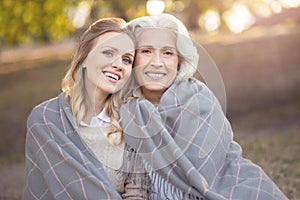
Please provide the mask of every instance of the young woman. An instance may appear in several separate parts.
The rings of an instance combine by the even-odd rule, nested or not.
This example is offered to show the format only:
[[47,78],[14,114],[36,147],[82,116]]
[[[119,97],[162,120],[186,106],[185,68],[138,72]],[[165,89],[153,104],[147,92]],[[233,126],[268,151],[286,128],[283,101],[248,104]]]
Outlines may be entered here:
[[214,94],[203,83],[191,77],[197,69],[198,61],[197,50],[191,40],[187,30],[181,22],[171,15],[164,14],[162,15],[137,18],[129,23],[136,37],[138,45],[133,69],[135,78],[127,96],[133,96],[129,102],[121,107],[120,112],[125,141],[133,147],[140,154],[151,173],[151,178],[153,189],[150,195],[151,199],[207,199],[211,200],[246,199],[287,199],[284,195],[263,171],[261,168],[241,156],[242,151],[240,146],[233,139],[233,135],[230,124],[227,120]]
[[[62,84],[62,93],[57,97],[49,100],[35,107],[29,117],[27,125],[28,129],[26,140],[26,184],[23,199],[63,199],[144,199],[148,196],[143,183],[147,177],[136,163],[130,163],[131,157],[130,148],[124,143],[121,128],[118,122],[119,118],[118,111],[122,99],[119,91],[127,83],[131,73],[135,52],[135,47],[133,39],[125,21],[118,18],[105,18],[97,21],[88,28],[81,38],[70,68],[64,78]],[[129,167],[134,165],[137,173],[133,174]]]

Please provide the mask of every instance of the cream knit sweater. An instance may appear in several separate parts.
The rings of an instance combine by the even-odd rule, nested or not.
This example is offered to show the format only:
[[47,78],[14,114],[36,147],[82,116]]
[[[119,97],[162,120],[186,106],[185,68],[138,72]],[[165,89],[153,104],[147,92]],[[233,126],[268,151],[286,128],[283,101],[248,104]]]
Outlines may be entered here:
[[[124,199],[147,199],[147,191],[146,187],[147,175],[145,174],[139,174],[136,176],[145,176],[142,178],[136,178],[136,182],[125,177],[119,170],[121,168],[123,161],[123,156],[125,144],[124,141],[119,145],[115,145],[111,144],[106,136],[111,128],[110,126],[106,127],[97,127],[79,126],[80,137],[81,136],[83,140],[97,159],[101,162],[110,180],[115,189],[119,192]],[[140,181],[146,181],[143,185]],[[141,185],[144,187],[141,189]]]

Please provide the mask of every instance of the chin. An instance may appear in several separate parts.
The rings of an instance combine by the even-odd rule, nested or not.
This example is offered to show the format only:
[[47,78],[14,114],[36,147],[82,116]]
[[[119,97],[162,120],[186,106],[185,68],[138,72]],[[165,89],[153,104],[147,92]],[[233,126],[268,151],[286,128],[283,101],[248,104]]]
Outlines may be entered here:
[[102,91],[108,94],[112,94],[118,92],[120,89],[116,87],[106,87],[102,89]]
[[143,86],[146,90],[156,92],[154,91],[158,92],[162,92],[166,90],[167,88],[167,87],[153,83],[149,84],[147,84]]

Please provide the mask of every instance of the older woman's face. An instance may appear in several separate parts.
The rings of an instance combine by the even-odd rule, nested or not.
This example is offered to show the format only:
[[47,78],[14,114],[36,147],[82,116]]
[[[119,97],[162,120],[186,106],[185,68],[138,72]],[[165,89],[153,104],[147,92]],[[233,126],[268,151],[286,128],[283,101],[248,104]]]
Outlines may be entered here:
[[175,33],[171,31],[166,29],[154,28],[146,29],[142,30],[141,34],[137,38],[138,48],[135,59],[134,66],[134,74],[136,79],[138,83],[142,88],[143,92],[159,92],[163,93],[174,81],[176,77],[179,60],[176,48],[176,37]]
[[118,91],[123,86],[130,76],[132,70],[132,66],[134,57],[134,45],[132,39],[126,34],[113,32],[109,32],[99,36],[96,40],[93,48],[88,55],[84,63],[86,70],[86,87],[89,92],[100,92],[105,95],[107,95]]

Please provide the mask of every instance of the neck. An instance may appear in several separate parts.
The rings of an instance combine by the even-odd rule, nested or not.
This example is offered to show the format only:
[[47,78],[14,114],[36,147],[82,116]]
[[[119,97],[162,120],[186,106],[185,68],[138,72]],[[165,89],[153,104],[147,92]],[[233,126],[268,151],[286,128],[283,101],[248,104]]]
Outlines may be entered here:
[[88,107],[88,109],[85,117],[84,118],[84,122],[89,123],[92,117],[93,117],[99,114],[104,108],[106,100],[107,100],[108,94],[101,93],[99,90],[93,90],[92,92],[88,90],[87,93],[85,102]]
[[163,96],[164,91],[149,91],[142,88],[142,92],[145,98],[151,102],[152,104],[157,105],[159,104],[162,94]]

